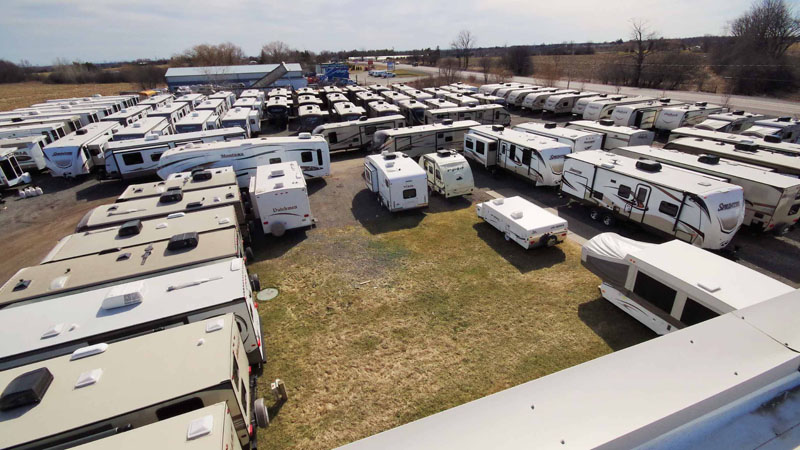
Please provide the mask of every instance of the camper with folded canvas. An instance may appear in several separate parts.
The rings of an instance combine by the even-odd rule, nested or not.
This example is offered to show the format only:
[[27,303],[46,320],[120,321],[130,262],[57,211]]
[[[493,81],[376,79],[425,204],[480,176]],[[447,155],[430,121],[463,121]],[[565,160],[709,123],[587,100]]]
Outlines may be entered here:
[[494,227],[504,233],[505,240],[515,242],[526,249],[537,247],[551,247],[565,240],[568,230],[567,221],[518,196],[507,198],[499,198],[476,205],[477,215]]

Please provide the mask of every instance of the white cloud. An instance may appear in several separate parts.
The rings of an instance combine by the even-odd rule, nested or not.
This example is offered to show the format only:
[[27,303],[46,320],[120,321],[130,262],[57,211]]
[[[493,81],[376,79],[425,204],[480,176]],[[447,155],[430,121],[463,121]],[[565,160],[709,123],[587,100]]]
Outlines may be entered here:
[[267,1],[247,0],[222,2],[207,0],[139,0],[133,3],[116,0],[4,0],[0,20],[0,40],[4,42],[0,57],[14,61],[26,59],[39,64],[51,63],[56,57],[98,62],[147,57],[167,57],[197,43],[230,41],[242,46],[247,53],[256,55],[262,44],[274,40],[283,40],[293,47],[317,51],[327,49],[394,48],[398,50],[437,46],[448,47],[451,39],[461,29],[470,29],[477,35],[479,45],[529,44],[571,41],[604,41],[628,37],[628,20],[635,17],[644,19],[663,36],[674,37],[721,33],[726,23],[749,7],[750,0],[615,0],[611,1],[579,0],[564,2],[537,0],[429,0],[424,2],[389,0],[343,0],[335,2],[317,0]]

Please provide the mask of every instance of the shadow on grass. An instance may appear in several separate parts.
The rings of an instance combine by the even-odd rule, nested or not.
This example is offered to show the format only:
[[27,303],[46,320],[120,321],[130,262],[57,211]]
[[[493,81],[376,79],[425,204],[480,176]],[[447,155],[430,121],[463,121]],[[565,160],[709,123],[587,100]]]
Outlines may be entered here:
[[578,317],[615,351],[635,345],[653,338],[657,336],[653,331],[603,298],[599,296],[597,299],[578,305]]
[[416,227],[425,218],[425,213],[423,209],[416,209],[392,213],[380,205],[377,195],[364,188],[353,197],[351,210],[353,215],[358,222],[368,231],[372,234],[378,234],[412,228]]
[[448,198],[435,194],[429,194],[429,205],[425,212],[429,214],[434,214],[444,212],[450,212],[460,210],[471,207],[472,203],[471,196],[461,196],[453,198]]
[[504,240],[504,234],[492,226],[485,222],[479,222],[473,226],[479,237],[523,274],[535,270],[552,266],[561,263],[565,261],[565,254],[558,246],[550,247],[532,248],[527,250],[515,242]]

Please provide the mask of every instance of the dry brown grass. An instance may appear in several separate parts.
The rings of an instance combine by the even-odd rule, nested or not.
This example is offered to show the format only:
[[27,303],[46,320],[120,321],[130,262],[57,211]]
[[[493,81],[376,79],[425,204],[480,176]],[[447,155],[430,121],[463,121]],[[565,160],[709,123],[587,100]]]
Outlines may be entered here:
[[95,94],[108,95],[115,95],[123,91],[141,91],[137,84],[131,83],[99,84],[47,84],[39,82],[0,84],[0,112],[28,106],[32,104],[39,103],[49,99],[87,96]]
[[[266,381],[278,377],[285,379],[291,398],[259,438],[265,448],[332,448],[571,366],[650,338],[650,332],[597,296],[598,279],[580,266],[580,247],[569,242],[556,248],[525,251],[515,244],[504,241],[500,233],[478,219],[471,207],[453,212],[428,214],[416,227],[374,235],[359,227],[319,230],[278,257],[253,265],[265,286],[276,285],[282,292],[277,299],[260,305],[269,361],[259,388],[266,389]],[[406,218],[402,216],[384,225],[388,231]]]

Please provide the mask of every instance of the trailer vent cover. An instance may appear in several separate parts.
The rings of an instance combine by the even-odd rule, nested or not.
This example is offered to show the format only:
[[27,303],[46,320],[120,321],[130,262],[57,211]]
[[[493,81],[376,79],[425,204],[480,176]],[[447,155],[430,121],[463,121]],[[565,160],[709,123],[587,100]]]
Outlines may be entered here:
[[785,116],[777,119],[778,122],[789,122],[791,121],[791,117],[787,116]]
[[695,105],[700,107],[704,107],[708,105],[708,103],[706,102],[696,102]]
[[512,219],[518,220],[522,218],[523,216],[523,212],[521,211],[513,211],[511,215]]
[[605,126],[612,126],[614,125],[614,121],[609,119],[603,119],[599,121],[599,124]]
[[504,203],[504,198],[499,198],[494,200],[491,202],[495,205],[503,205]]
[[658,172],[662,169],[661,163],[656,161],[650,160],[640,160],[636,162],[636,167],[637,169],[649,172]]
[[658,100],[663,103],[667,103],[671,102],[671,98],[662,98]]
[[755,152],[757,151],[757,147],[755,144],[751,143],[740,142],[740,143],[735,144],[734,148],[737,150],[751,152]]
[[502,131],[504,130],[504,126],[502,125],[493,125],[492,128],[493,131]]
[[78,135],[84,135],[88,133],[88,130],[86,128],[82,128],[76,131],[77,136]]
[[118,231],[118,236],[123,237],[138,235],[141,231],[143,226],[141,220],[135,220],[129,221],[121,225]]
[[768,143],[781,143],[782,141],[780,137],[776,135],[766,135],[768,136],[764,136],[763,140]]
[[698,159],[699,162],[702,163],[714,165],[719,164],[720,159],[719,156],[715,155],[708,155],[704,154],[699,156]]
[[190,232],[186,233],[183,233],[172,236],[168,242],[167,249],[173,251],[194,248],[198,245],[199,237],[197,232]]
[[453,120],[451,119],[445,119],[442,121],[442,125],[451,125],[453,124]]
[[210,180],[213,176],[212,172],[208,170],[197,169],[191,172],[191,176],[193,181],[197,182]]
[[11,381],[0,395],[0,411],[6,411],[23,406],[27,406],[36,404],[40,402],[47,391],[53,379],[52,373],[45,367],[21,374]]
[[549,122],[544,124],[544,128],[549,129],[553,129],[557,127],[557,123],[553,122]]
[[158,139],[158,135],[152,132],[150,132],[145,135],[144,139],[147,141],[157,140]]
[[169,203],[181,201],[183,198],[182,190],[178,187],[169,189],[165,192],[160,195],[159,202],[164,203]]
[[744,115],[745,111],[741,110],[736,110],[731,113],[731,115],[735,115],[740,116]]

